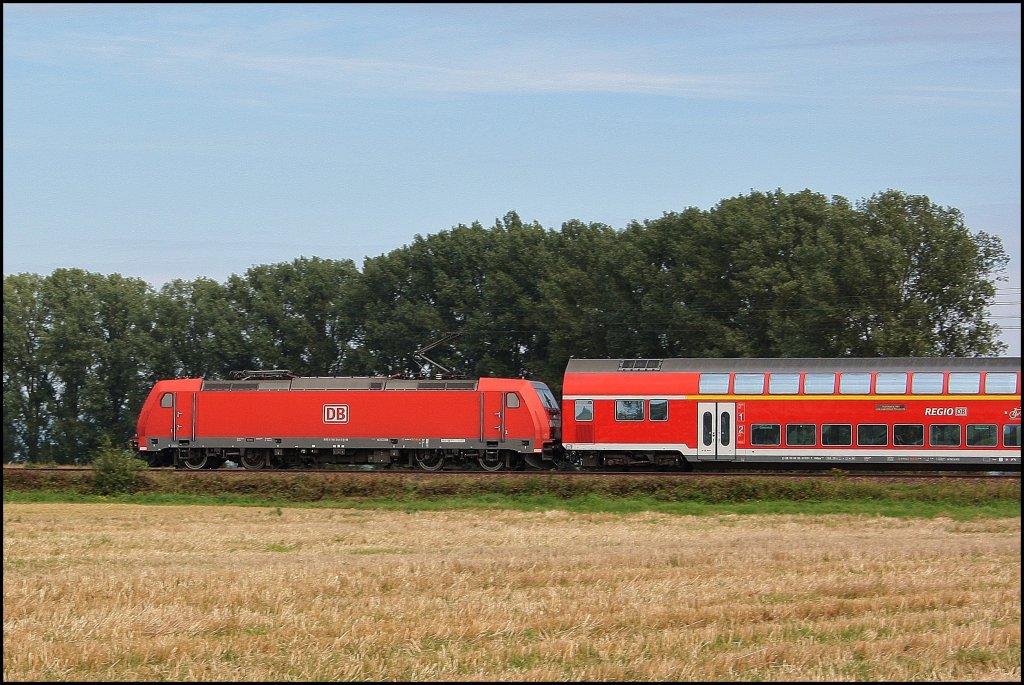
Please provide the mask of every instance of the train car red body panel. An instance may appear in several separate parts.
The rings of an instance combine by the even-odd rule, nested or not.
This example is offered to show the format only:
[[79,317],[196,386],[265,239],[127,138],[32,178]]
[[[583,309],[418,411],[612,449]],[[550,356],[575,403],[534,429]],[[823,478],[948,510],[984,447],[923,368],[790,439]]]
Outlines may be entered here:
[[583,466],[643,465],[680,466],[700,462],[784,464],[925,464],[1020,468],[1020,358],[875,358],[869,359],[747,359],[569,360],[563,383],[564,447],[575,462]]

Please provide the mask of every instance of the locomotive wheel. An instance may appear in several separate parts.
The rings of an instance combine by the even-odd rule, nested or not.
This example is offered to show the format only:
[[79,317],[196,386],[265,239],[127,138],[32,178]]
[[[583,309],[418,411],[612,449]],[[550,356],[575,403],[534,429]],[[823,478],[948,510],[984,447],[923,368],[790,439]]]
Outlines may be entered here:
[[444,462],[444,457],[442,454],[432,453],[427,453],[423,454],[417,454],[415,458],[415,462],[420,469],[427,471],[438,471],[442,469]]
[[193,470],[201,470],[206,468],[208,460],[207,455],[202,453],[190,454],[182,460],[182,463],[186,469]]
[[257,453],[245,453],[240,458],[240,464],[244,469],[251,470],[259,470],[266,467],[267,459],[265,455]]
[[485,452],[478,457],[478,463],[483,470],[491,472],[498,471],[504,468],[504,461],[499,453],[495,452],[489,453]]

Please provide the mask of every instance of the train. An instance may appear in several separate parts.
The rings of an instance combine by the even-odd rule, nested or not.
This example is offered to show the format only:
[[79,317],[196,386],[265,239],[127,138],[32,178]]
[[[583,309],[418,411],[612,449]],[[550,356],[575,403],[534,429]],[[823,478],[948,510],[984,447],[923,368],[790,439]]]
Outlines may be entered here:
[[230,464],[249,470],[335,467],[510,470],[684,470],[733,468],[935,468],[1019,471],[1021,460],[1021,358],[907,358],[758,358],[570,359],[563,373],[560,402],[545,383],[525,378],[474,378],[299,377],[285,370],[243,371],[226,380],[193,378],[157,380],[142,406],[131,448],[151,466],[204,471]]

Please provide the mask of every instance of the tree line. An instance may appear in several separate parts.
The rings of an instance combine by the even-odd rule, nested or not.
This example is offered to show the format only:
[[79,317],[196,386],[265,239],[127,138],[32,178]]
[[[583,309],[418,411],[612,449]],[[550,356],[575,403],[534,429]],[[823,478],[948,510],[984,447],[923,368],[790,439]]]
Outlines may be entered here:
[[176,377],[224,378],[242,369],[288,369],[299,375],[420,375],[429,371],[413,354],[418,347],[457,332],[454,342],[432,349],[430,357],[461,376],[526,376],[547,382],[557,394],[567,358],[971,356],[995,355],[1006,349],[985,313],[995,296],[995,279],[1009,261],[998,237],[969,230],[959,210],[935,205],[928,198],[889,190],[855,203],[805,190],[797,193],[755,192],[724,200],[709,210],[692,208],[615,229],[605,224],[568,220],[557,230],[524,222],[512,211],[487,228],[476,222],[422,237],[384,255],[365,259],[361,271],[352,261],[308,257],[252,268],[221,283],[207,278],[172,281],[157,289],[136,278],[59,268],[47,276],[23,273],[4,277],[3,374],[4,461],[76,462],[107,441],[123,445],[132,436],[137,413],[154,380]]

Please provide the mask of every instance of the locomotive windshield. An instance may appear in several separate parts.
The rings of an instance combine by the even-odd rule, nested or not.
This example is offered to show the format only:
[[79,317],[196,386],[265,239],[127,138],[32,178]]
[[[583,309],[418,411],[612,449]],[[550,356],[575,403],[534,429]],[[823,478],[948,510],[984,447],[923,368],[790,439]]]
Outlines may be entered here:
[[541,382],[532,382],[532,384],[540,396],[545,407],[549,409],[559,409],[559,406],[553,394],[547,386]]

